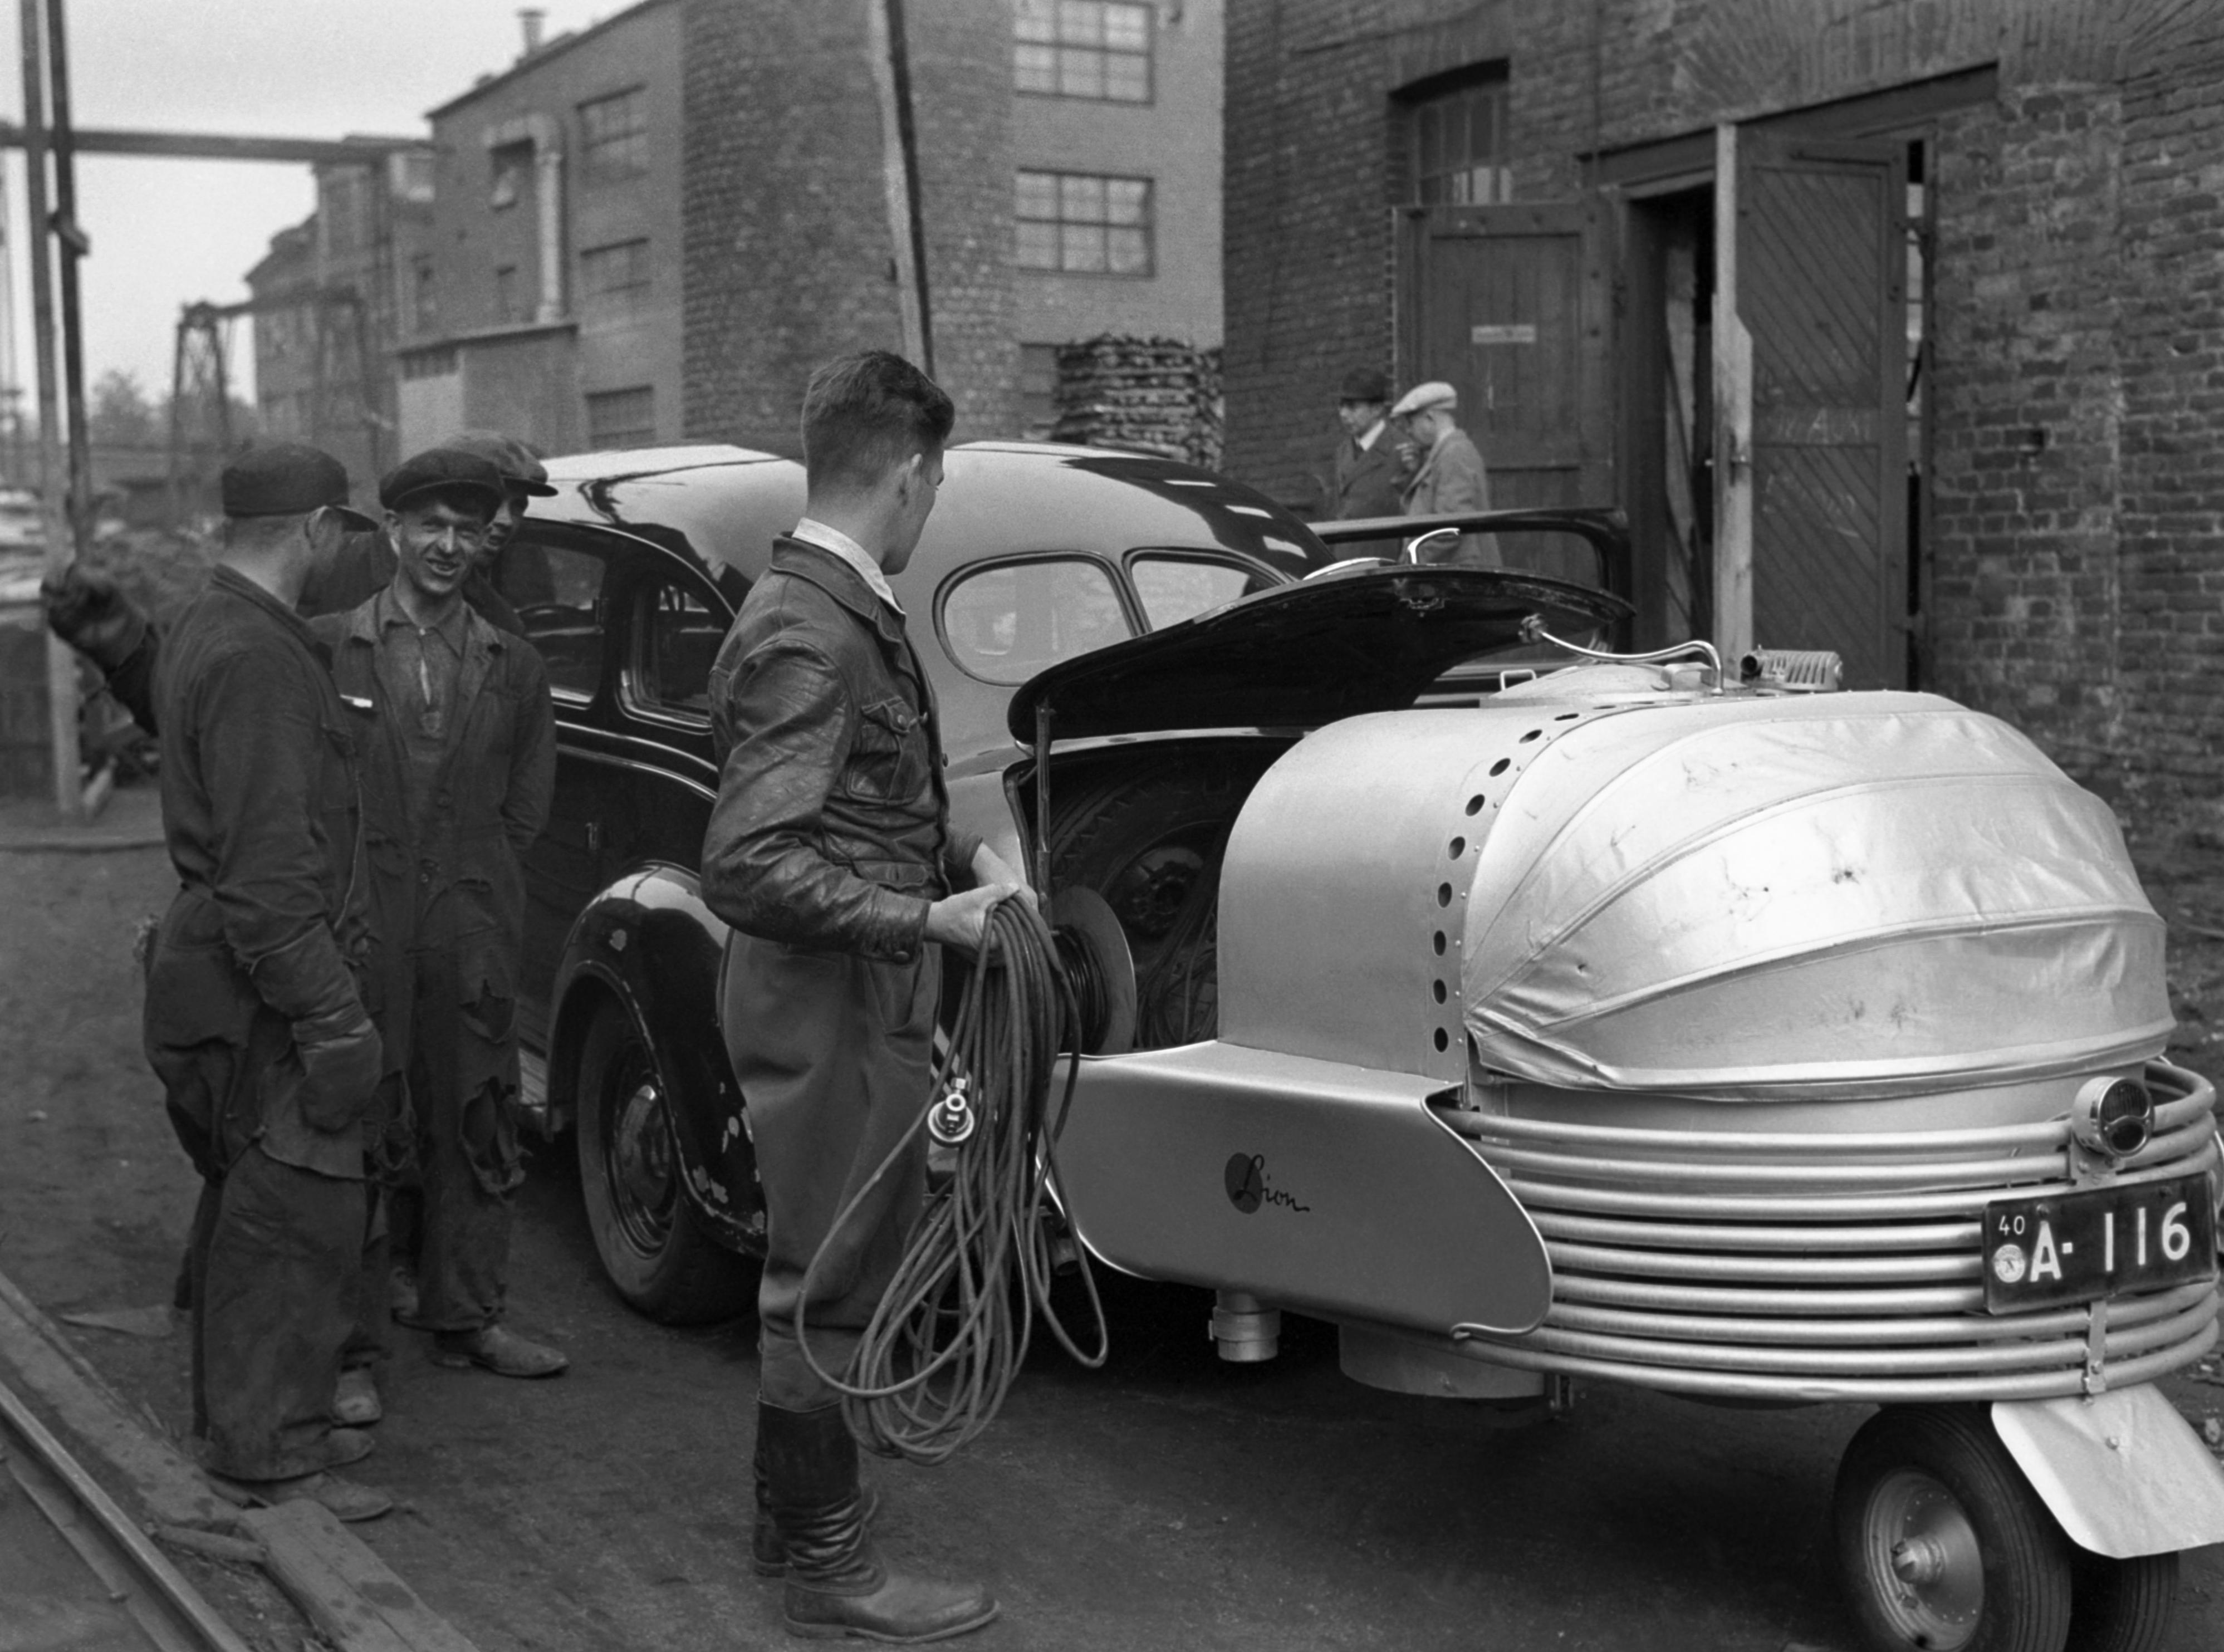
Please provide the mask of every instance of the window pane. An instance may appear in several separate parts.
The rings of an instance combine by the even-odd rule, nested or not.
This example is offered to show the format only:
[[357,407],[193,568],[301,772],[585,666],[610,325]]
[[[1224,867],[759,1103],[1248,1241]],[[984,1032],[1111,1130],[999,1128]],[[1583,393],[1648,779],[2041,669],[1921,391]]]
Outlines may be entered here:
[[632,686],[635,695],[653,708],[707,718],[709,711],[707,675],[723,640],[724,626],[720,615],[693,590],[666,584],[641,596]]
[[1106,57],[1104,67],[1104,97],[1112,101],[1148,102],[1150,96],[1148,60],[1144,57],[1114,54]]
[[1076,560],[1048,560],[985,569],[964,577],[945,597],[940,615],[946,645],[952,659],[969,673],[995,683],[1017,684],[1058,661],[1123,640],[1131,634],[1109,571],[1096,563]]
[[1145,222],[1148,185],[1144,180],[1108,180],[1105,185],[1106,221],[1114,224],[1139,225]]
[[1022,221],[1016,224],[1016,260],[1024,268],[1054,269],[1058,267],[1058,230],[1054,223]]
[[1109,271],[1115,274],[1142,275],[1151,274],[1150,249],[1143,231],[1133,229],[1113,229],[1107,231],[1107,262]]
[[1064,41],[1076,44],[1103,45],[1104,37],[1104,5],[1102,0],[1062,0],[1059,9],[1059,37]]
[[1025,91],[1055,93],[1058,88],[1056,50],[1050,46],[1021,44],[1015,47],[1014,66],[1016,89]]
[[1056,174],[1039,172],[1021,171],[1016,176],[1016,210],[1020,218],[1053,220],[1058,216],[1058,181]]
[[1245,567],[1187,558],[1138,557],[1131,564],[1132,577],[1149,626],[1154,630],[1182,621],[1268,587],[1273,582]]
[[586,395],[589,444],[593,448],[620,448],[648,445],[655,440],[654,387],[639,387]]
[[1098,98],[1103,96],[1103,56],[1100,52],[1062,47],[1059,51],[1059,90],[1064,95],[1083,98]]
[[1141,4],[1110,4],[1104,8],[1103,36],[1106,47],[1117,51],[1141,52],[1147,49],[1149,40],[1149,9]]
[[575,698],[591,698],[600,686],[605,637],[600,598],[605,566],[601,558],[587,553],[520,540],[506,547],[496,562],[493,583],[519,615],[527,636],[543,658],[553,692]]
[[1057,39],[1057,0],[1017,0],[1014,20],[1016,38],[1020,41],[1050,42]]
[[1106,231],[1102,225],[1067,224],[1062,230],[1062,267],[1066,270],[1084,273],[1101,273],[1107,268]]
[[1104,221],[1106,179],[1082,174],[1062,174],[1059,180],[1059,216],[1070,222],[1101,223]]

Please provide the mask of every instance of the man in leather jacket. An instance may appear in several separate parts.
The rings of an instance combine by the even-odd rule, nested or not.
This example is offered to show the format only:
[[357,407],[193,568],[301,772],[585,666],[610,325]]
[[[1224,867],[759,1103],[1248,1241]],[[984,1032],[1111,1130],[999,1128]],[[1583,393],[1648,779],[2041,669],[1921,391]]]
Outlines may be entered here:
[[144,1035],[175,1132],[204,1182],[192,1240],[193,1435],[203,1463],[272,1498],[312,1496],[344,1518],[370,1518],[390,1506],[382,1495],[327,1473],[368,1453],[370,1436],[333,1425],[331,1414],[364,1230],[364,1124],[383,1062],[359,980],[370,955],[351,735],[321,646],[292,608],[306,574],[332,555],[346,527],[347,476],[337,461],[313,448],[279,445],[250,453],[223,473],[226,545],[209,584],[167,635],[155,678],[164,832],[181,887],[157,930],[148,962]]
[[[926,1105],[942,943],[977,949],[989,908],[1020,886],[1019,876],[976,839],[951,830],[933,700],[887,577],[906,566],[935,501],[954,411],[946,394],[900,356],[872,350],[832,362],[812,376],[803,407],[807,512],[747,597],[710,673],[713,724],[722,783],[701,858],[704,899],[730,926],[721,1015],[766,1197],[768,1253],[760,1291],[759,1567],[787,1574],[785,1611],[793,1631],[910,1643],[957,1635],[990,1621],[997,1606],[982,1588],[912,1579],[887,1567],[869,1534],[856,1453],[835,1392],[816,1376],[797,1341],[799,1308],[819,1366],[841,1372],[889,1282],[924,1193],[924,1151],[915,1137],[903,1160],[838,1233],[833,1221]],[[823,1245],[828,1253],[803,1304],[803,1277]]]

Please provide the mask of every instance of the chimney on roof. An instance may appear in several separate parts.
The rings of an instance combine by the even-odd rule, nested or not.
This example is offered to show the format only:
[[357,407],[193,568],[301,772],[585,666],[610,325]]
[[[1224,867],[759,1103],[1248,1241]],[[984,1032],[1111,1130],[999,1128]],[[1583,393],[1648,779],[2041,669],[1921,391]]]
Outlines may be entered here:
[[517,14],[522,31],[523,55],[528,57],[539,50],[542,44],[546,10],[537,7],[520,8]]

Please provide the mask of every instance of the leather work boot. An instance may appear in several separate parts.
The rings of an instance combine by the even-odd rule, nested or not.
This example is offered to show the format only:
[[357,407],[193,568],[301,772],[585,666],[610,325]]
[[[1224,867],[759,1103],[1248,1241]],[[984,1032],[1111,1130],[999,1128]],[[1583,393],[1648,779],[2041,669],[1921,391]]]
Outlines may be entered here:
[[489,1325],[471,1332],[436,1332],[431,1358],[433,1364],[452,1368],[466,1368],[476,1365],[504,1377],[530,1378],[553,1377],[568,1369],[568,1356],[551,1346],[534,1342],[499,1325]]
[[365,1365],[343,1369],[337,1384],[332,1412],[334,1421],[352,1428],[376,1423],[382,1418],[382,1405],[371,1369]]
[[[752,1564],[755,1573],[761,1578],[783,1577],[787,1571],[787,1553],[773,1511],[761,1434],[758,1436],[753,1466],[757,1512],[752,1531]],[[875,1485],[861,1485],[864,1523],[869,1530],[880,1509],[880,1492]]]
[[945,1584],[907,1576],[888,1567],[866,1529],[866,1504],[859,1486],[857,1451],[837,1405],[797,1413],[760,1402],[758,1422],[774,1517],[787,1551],[786,1624],[790,1634],[806,1638],[860,1638],[907,1644],[945,1640],[983,1626],[997,1616],[997,1604],[980,1586]]

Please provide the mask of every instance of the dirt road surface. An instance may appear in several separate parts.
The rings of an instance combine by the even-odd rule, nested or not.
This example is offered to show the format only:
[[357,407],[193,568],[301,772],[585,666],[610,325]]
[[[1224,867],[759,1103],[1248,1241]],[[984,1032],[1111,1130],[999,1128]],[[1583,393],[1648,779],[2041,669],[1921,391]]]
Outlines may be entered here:
[[[973,1643],[989,1649],[1644,1649],[1772,1652],[1852,1645],[1829,1577],[1827,1499],[1838,1453],[1865,1413],[1853,1407],[1735,1412],[1594,1386],[1564,1422],[1502,1430],[1480,1408],[1380,1394],[1342,1378],[1328,1328],[1290,1318],[1280,1359],[1259,1367],[1220,1364],[1208,1343],[1202,1294],[1131,1287],[1115,1292],[1113,1365],[1092,1375],[1039,1350],[990,1434],[943,1470],[870,1466],[886,1487],[888,1548],[917,1565],[987,1578],[1004,1601],[1004,1618]],[[522,1200],[512,1295],[514,1321],[573,1355],[569,1376],[535,1384],[433,1367],[420,1336],[400,1331],[377,1451],[359,1473],[401,1499],[397,1513],[359,1530],[386,1561],[486,1652],[701,1652],[793,1644],[779,1628],[778,1592],[747,1571],[754,1352],[748,1324],[676,1333],[632,1317],[601,1283],[565,1150],[542,1150]],[[54,1316],[165,1303],[195,1191],[139,1052],[133,925],[166,904],[173,880],[159,849],[95,854],[0,854],[0,1268]],[[2215,1074],[2224,1010],[2224,852],[2181,837],[2145,856],[2156,902],[2173,921],[2172,983],[2185,1021],[2176,1057]],[[187,1419],[183,1338],[73,1327],[77,1344],[114,1384],[181,1438]],[[2224,1548],[2188,1556],[2173,1648],[2224,1646]],[[299,1652],[301,1634],[250,1579],[230,1577],[217,1592],[262,1648]],[[2224,1410],[2215,1362],[2167,1389],[2195,1422]]]

